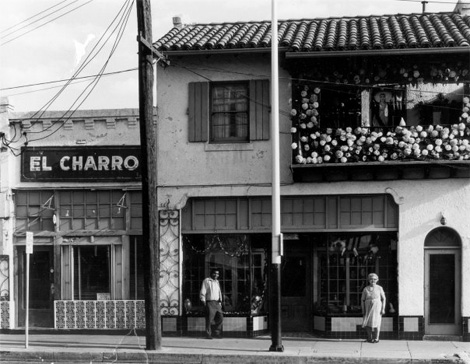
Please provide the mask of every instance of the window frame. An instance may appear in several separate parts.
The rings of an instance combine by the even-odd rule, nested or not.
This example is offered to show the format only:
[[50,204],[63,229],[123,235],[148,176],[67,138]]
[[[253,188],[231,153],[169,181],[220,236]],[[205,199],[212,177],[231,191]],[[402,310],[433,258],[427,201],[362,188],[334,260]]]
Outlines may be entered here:
[[251,80],[245,80],[217,81],[216,83],[222,82],[227,83],[233,82],[234,83],[246,82],[248,85],[248,135],[247,140],[239,141],[228,141],[214,142],[210,141],[211,107],[211,94],[210,90],[213,82],[188,82],[188,142],[193,143],[230,144],[246,144],[255,141],[266,141],[270,139],[271,108],[270,105],[270,83],[269,79],[253,79]]
[[[236,81],[222,82],[210,82],[210,106],[209,129],[209,143],[213,143],[217,144],[224,143],[240,143],[249,142],[250,132],[250,89],[248,81]],[[239,98],[245,98],[245,107],[243,111],[232,110],[228,111],[215,111],[215,88],[227,88],[234,93],[238,92],[231,87],[243,86],[245,94]],[[215,116],[222,114],[230,114],[229,123],[217,126],[228,127],[230,130],[229,136],[217,137],[214,130],[215,126]],[[239,136],[237,130],[239,125],[237,125],[237,115],[245,115],[245,119],[246,135]],[[235,105],[238,98],[235,97],[226,99],[229,103],[230,108]],[[237,135],[231,136],[233,130]],[[224,103],[223,106],[228,105]]]

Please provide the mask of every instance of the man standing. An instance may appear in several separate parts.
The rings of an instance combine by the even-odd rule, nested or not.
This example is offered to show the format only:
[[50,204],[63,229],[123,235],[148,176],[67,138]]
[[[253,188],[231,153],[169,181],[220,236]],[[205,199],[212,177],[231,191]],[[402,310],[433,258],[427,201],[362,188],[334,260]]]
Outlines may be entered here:
[[214,335],[215,338],[221,338],[221,332],[223,320],[222,303],[222,295],[218,279],[219,275],[219,269],[212,269],[209,277],[203,280],[200,292],[200,299],[205,307],[206,329],[206,339],[212,339],[212,323],[213,321]]

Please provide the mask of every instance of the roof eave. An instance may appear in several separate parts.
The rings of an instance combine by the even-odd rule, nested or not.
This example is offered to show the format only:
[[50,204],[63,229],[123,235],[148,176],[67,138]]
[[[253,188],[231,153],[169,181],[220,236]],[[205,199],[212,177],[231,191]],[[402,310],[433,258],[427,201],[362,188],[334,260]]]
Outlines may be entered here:
[[330,51],[324,51],[308,52],[304,51],[294,52],[290,51],[285,54],[286,59],[320,58],[325,57],[344,57],[367,56],[381,56],[404,55],[413,55],[458,54],[463,54],[467,53],[470,57],[470,47],[465,46],[461,47],[453,47],[431,48],[416,48],[394,49],[385,49],[363,50],[352,50]]
[[[192,50],[174,50],[160,51],[165,55],[169,57],[174,56],[183,56],[206,55],[219,55],[242,54],[254,54],[271,53],[271,47],[265,47],[263,48],[240,48],[218,49]],[[279,52],[284,52],[288,51],[288,47],[279,47]]]

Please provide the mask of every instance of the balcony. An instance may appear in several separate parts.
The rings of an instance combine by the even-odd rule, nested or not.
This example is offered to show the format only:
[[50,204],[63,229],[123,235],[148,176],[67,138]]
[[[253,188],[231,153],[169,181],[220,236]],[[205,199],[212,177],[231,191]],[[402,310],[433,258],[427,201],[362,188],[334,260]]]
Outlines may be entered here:
[[470,178],[470,124],[461,120],[458,124],[446,125],[406,126],[403,122],[398,126],[389,130],[360,127],[354,129],[350,128],[327,129],[323,131],[312,129],[309,134],[304,132],[308,125],[291,128],[293,139],[299,142],[292,142],[293,158],[292,171],[296,182],[344,181],[348,180],[359,181],[409,179]]

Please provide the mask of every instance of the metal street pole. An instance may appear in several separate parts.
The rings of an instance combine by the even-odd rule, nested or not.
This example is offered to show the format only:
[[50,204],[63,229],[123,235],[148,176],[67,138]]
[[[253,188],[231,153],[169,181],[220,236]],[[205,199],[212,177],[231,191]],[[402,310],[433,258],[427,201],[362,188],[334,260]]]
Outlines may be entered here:
[[157,149],[156,142],[157,138],[156,127],[153,120],[153,88],[154,82],[152,40],[152,29],[150,0],[137,0],[136,4],[137,8],[139,56],[139,104],[140,124],[142,187],[143,223],[142,229],[143,233],[144,261],[145,302],[146,334],[146,350],[161,350],[161,318],[159,305],[160,293],[159,281],[160,265],[158,222],[157,173]]
[[272,0],[272,15],[271,30],[272,34],[271,45],[271,92],[272,118],[271,127],[272,149],[272,256],[270,278],[270,312],[271,334],[272,343],[269,350],[281,352],[285,349],[282,344],[281,325],[281,271],[282,241],[280,211],[280,164],[279,141],[279,88],[278,65],[278,30],[277,17],[276,0]]

